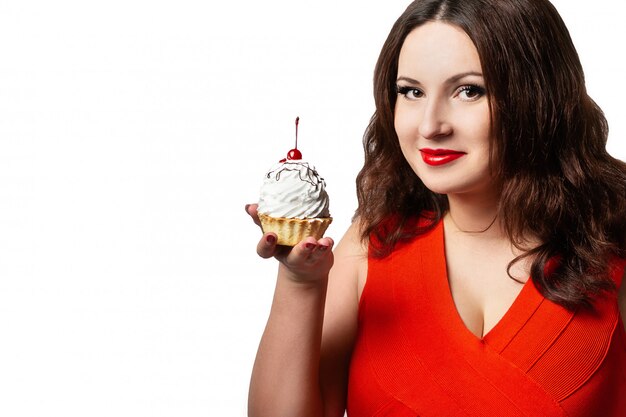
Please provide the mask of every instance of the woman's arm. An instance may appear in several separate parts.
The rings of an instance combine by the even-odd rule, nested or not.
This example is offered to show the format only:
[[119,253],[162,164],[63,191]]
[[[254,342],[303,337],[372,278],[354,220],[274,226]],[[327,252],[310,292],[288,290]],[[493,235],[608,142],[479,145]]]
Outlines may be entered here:
[[[320,277],[319,282],[295,282],[289,277],[290,273],[282,264],[279,269],[274,297],[268,321],[260,343],[252,374],[249,396],[249,417],[292,416],[322,416],[323,405],[319,387],[318,365],[320,359],[320,344],[327,277]],[[303,251],[303,242],[292,251]]]
[[322,339],[320,373],[321,387],[325,408],[325,417],[342,417],[346,408],[348,373],[353,345],[356,338],[359,298],[358,283],[365,281],[367,274],[367,248],[360,239],[358,224],[354,223],[349,228],[335,250],[335,263],[330,272]]
[[[257,251],[261,257],[276,257],[280,262],[273,302],[265,331],[262,337],[252,374],[249,397],[249,413],[250,417],[293,416],[343,416],[345,408],[345,398],[350,350],[356,329],[356,272],[350,264],[352,258],[345,254],[353,252],[349,239],[344,238],[333,255],[331,238],[319,239],[307,238],[290,250],[276,246],[267,233],[258,244]],[[256,221],[255,206],[247,210]]]

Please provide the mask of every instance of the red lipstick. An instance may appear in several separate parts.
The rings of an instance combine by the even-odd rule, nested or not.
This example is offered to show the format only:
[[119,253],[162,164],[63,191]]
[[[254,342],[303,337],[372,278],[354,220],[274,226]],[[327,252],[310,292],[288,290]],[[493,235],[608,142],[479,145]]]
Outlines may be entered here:
[[420,151],[423,161],[427,164],[433,166],[438,166],[446,164],[451,162],[467,154],[463,152],[445,149],[437,149],[421,148]]

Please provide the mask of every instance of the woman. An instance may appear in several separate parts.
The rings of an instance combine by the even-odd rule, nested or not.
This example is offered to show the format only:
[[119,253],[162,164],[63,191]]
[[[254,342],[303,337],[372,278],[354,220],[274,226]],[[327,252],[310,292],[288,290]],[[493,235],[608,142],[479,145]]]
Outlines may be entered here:
[[[253,370],[249,401],[250,416],[342,416],[347,406],[348,416],[626,416],[626,285],[622,285],[626,254],[626,166],[606,153],[607,124],[601,111],[586,94],[582,69],[567,29],[548,0],[416,0],[396,22],[383,47],[374,74],[376,110],[364,137],[365,164],[357,179],[358,207],[354,222],[334,252],[331,238],[307,238],[291,250],[275,246],[274,235],[265,235],[256,247],[260,256],[280,260],[275,297]],[[247,211],[257,220],[254,204]]]

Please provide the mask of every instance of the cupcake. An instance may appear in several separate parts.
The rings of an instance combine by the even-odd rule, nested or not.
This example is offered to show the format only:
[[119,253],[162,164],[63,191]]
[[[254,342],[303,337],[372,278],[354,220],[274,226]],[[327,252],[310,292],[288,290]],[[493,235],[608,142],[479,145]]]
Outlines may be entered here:
[[329,199],[326,189],[325,181],[311,164],[301,159],[302,155],[296,148],[289,151],[288,156],[270,169],[265,176],[260,192],[257,210],[261,224],[264,233],[273,232],[278,236],[277,245],[293,246],[306,237],[311,236],[317,239],[321,238],[332,221],[329,211]]

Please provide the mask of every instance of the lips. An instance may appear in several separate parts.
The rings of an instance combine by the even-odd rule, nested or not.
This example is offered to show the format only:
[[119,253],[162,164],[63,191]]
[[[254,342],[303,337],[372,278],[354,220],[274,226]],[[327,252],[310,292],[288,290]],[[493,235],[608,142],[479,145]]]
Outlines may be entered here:
[[462,157],[467,154],[459,151],[444,149],[437,149],[421,148],[420,151],[423,161],[427,164],[433,166],[438,166],[445,165]]

